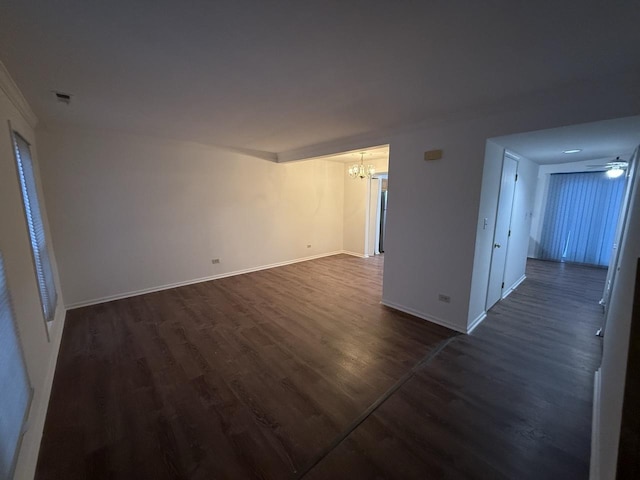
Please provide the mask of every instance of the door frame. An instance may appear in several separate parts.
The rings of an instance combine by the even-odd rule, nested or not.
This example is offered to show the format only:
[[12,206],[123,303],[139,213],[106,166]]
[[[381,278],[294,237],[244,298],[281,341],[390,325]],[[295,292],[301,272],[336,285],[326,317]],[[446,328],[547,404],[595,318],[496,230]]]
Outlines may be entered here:
[[610,260],[602,298],[599,303],[603,306],[604,312],[603,326],[596,332],[596,336],[604,336],[606,327],[609,310],[609,305],[610,294],[613,288],[619,267],[620,248],[628,218],[628,214],[631,200],[632,187],[638,170],[638,163],[640,160],[640,146],[637,146],[628,163],[626,178],[626,184],[618,220],[614,242],[615,247],[615,251]]
[[[496,203],[494,229],[492,239],[492,243],[491,260],[489,266],[489,276],[487,280],[487,287],[485,299],[485,313],[497,303],[503,299],[504,289],[504,281],[508,257],[510,238],[508,234],[506,238],[504,264],[502,267],[501,278],[502,285],[499,297],[495,302],[489,304],[491,300],[489,299],[496,247],[497,242],[496,235],[498,230],[500,207],[502,201],[507,200],[511,204],[508,213],[508,229],[510,232],[513,215],[513,208],[516,190],[520,157],[517,155],[505,149],[503,155],[500,177],[500,184],[498,192],[498,199]],[[514,184],[511,198],[505,200],[503,188],[505,171],[505,165],[507,160],[515,161],[516,165],[515,172]]]

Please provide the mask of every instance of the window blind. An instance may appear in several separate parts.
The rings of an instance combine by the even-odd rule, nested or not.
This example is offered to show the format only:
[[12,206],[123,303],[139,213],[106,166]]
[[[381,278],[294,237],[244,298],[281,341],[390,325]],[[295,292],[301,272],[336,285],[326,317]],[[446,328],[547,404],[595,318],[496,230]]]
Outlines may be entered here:
[[57,294],[53,278],[53,273],[47,247],[43,222],[38,197],[33,165],[28,142],[17,133],[13,131],[13,140],[24,206],[28,227],[40,295],[44,317],[46,321],[53,320],[57,299]]
[[551,174],[548,195],[539,250],[539,258],[549,260],[581,263],[605,266],[609,264],[626,178],[609,179],[601,172]]
[[2,256],[0,253],[0,479],[8,479],[12,476],[23,431],[23,426],[27,416],[31,399],[31,390],[15,324],[7,284]]

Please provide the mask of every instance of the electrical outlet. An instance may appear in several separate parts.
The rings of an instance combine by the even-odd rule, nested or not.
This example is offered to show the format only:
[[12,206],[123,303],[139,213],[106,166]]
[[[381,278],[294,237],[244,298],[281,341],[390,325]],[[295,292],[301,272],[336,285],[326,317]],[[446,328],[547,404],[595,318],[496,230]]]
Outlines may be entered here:
[[219,258],[215,258],[211,260],[211,263],[214,264],[218,264],[220,263],[220,259]]
[[311,244],[307,244],[306,248],[311,248]]
[[439,294],[438,296],[438,300],[445,303],[450,303],[451,301],[451,297],[443,294]]

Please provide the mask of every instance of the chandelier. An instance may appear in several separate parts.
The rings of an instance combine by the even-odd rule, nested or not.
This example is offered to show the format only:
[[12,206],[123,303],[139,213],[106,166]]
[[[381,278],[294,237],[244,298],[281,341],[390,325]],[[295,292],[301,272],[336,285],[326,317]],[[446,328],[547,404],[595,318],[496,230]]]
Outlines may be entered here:
[[359,164],[355,164],[349,167],[348,173],[351,178],[358,178],[362,179],[367,178],[371,178],[375,173],[375,167],[370,164],[365,166],[363,162],[365,152],[361,152],[361,158]]

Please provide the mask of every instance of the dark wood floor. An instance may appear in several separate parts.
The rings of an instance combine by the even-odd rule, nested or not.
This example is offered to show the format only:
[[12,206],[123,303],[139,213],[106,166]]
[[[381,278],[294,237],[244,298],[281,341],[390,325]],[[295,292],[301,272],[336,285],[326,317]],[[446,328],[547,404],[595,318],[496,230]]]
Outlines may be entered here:
[[472,336],[459,336],[372,415],[307,476],[311,479],[333,478],[536,479],[588,479],[593,386],[593,373],[598,368],[602,340],[594,335],[602,320],[602,309],[597,302],[601,298],[606,272],[601,269],[529,260],[527,280],[505,300],[496,305]]
[[291,478],[461,478],[558,479],[587,478],[593,373],[599,361],[600,340],[593,335],[601,320],[600,297],[606,271],[590,268],[530,261],[527,280],[507,299],[496,306],[472,336],[465,336],[380,306],[382,258],[362,259],[341,255],[73,310],[68,313],[36,475],[38,479]]

